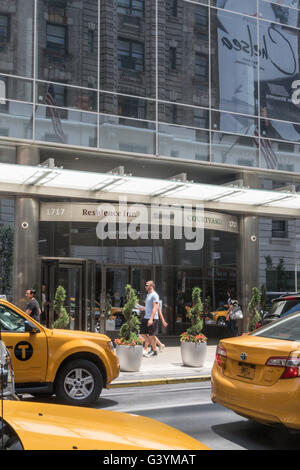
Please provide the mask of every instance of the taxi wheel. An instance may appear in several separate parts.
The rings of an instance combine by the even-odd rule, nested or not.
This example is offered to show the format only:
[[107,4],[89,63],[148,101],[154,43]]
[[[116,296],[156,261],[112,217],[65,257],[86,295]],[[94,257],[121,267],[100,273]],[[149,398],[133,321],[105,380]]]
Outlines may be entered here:
[[219,317],[217,321],[217,326],[219,326],[223,327],[227,326],[226,321],[227,320],[223,317]]
[[65,403],[73,405],[88,405],[94,402],[98,399],[103,387],[103,380],[101,372],[95,364],[85,359],[79,359],[77,360],[71,361],[65,364],[59,372],[55,385],[55,390],[57,398]]

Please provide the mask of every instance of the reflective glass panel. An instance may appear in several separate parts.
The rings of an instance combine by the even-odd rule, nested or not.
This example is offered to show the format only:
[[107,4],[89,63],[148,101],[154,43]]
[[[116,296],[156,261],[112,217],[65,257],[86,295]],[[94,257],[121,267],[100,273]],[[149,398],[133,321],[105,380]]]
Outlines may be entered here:
[[98,0],[90,0],[82,2],[70,2],[46,0],[38,0],[37,25],[38,51],[38,78],[40,79],[92,88],[97,88],[98,80]]
[[100,115],[99,144],[100,148],[147,154],[155,154],[155,124],[144,121],[139,121],[132,119],[115,116],[110,116]]
[[212,111],[211,115],[212,123],[212,129],[221,131],[225,132],[242,134],[243,135],[254,136],[258,134],[258,119],[247,116],[222,112]]
[[100,112],[102,113],[123,116],[121,117],[126,117],[144,120],[155,120],[155,102],[150,100],[145,100],[137,97],[100,93]]
[[272,3],[276,5],[284,5],[288,7],[295,8],[300,8],[300,1],[298,0],[260,0],[261,2],[266,3]]
[[283,1],[277,2],[276,1],[271,3],[267,1],[260,0],[259,10],[261,18],[285,25],[291,25],[289,26],[299,27],[299,11],[293,8],[289,8],[288,6],[283,5]]
[[65,110],[49,106],[38,105],[36,113],[36,130],[35,139],[41,141],[55,142],[64,144],[68,144],[89,147],[97,147],[97,115],[93,113],[87,113],[70,110]]
[[[167,16],[165,22],[160,21],[158,25],[158,40],[159,44],[158,57],[158,93],[159,99],[207,107],[209,103],[209,21],[208,8],[203,5],[185,2],[180,2],[180,12],[175,23],[172,16]],[[167,4],[161,0],[159,3],[161,9]]]
[[178,105],[170,103],[159,103],[158,110],[159,117],[158,118],[160,122],[182,125],[190,127],[197,127],[207,129],[209,129],[209,111],[204,108],[200,108]]
[[255,15],[257,10],[256,1],[257,0],[211,0],[211,5],[221,9],[229,10],[230,11],[242,13],[250,15]]
[[259,59],[260,63],[260,114],[265,118],[273,118],[282,120],[298,122],[299,110],[297,106],[294,102],[294,89],[297,96],[297,87],[294,86],[299,77],[299,37],[300,31],[282,25],[260,21],[259,23],[260,45],[261,54]]
[[18,79],[4,75],[0,75],[0,106],[5,104],[6,99],[10,99],[15,100],[32,102],[33,98],[33,82],[29,80]]
[[155,30],[156,2],[125,0],[118,0],[117,7],[111,2],[101,2],[101,18],[100,39],[101,48],[100,61],[100,89],[126,94],[155,98],[156,92],[155,81],[156,45]]
[[233,135],[214,132],[212,136],[211,150],[212,154],[212,161],[219,163],[254,167],[258,167],[258,139],[245,136]]
[[83,110],[84,111],[97,111],[97,92],[92,90],[78,88],[65,86],[59,84],[48,82],[37,82],[37,94],[36,101],[41,104],[47,104],[59,107],[65,107]]
[[29,77],[33,77],[33,42],[34,20],[34,0],[29,0],[25,1],[19,0],[13,2],[5,0],[0,0],[0,72],[15,75]]
[[265,137],[282,140],[294,142],[300,142],[300,125],[295,124],[291,123],[266,119],[260,119],[260,133],[261,137]]
[[33,107],[31,104],[28,104],[16,102],[6,101],[6,105],[0,105],[0,135],[6,137],[12,137],[32,140]]
[[261,167],[269,169],[275,169],[283,171],[298,172],[300,171],[300,164],[299,155],[300,147],[298,144],[287,142],[283,142],[267,139],[260,139],[260,161]]
[[205,161],[209,161],[209,133],[205,131],[194,129],[176,126],[160,124],[158,137],[159,145],[159,155],[185,159]]
[[258,79],[258,75],[257,58],[260,53],[257,43],[257,21],[255,18],[233,14],[220,10],[212,10],[211,19],[211,59],[212,95],[212,107],[223,110],[232,111],[243,114],[256,114],[256,91]]

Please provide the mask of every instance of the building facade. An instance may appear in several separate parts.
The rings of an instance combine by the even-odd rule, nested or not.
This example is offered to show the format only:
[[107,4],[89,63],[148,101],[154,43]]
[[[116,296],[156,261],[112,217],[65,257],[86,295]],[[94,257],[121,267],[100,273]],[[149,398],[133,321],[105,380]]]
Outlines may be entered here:
[[[52,301],[58,284],[64,285],[73,328],[94,329],[98,318],[104,315],[106,302],[110,301],[117,314],[123,304],[125,284],[131,283],[143,302],[145,280],[154,279],[161,297],[169,334],[184,329],[187,321],[185,306],[191,302],[191,288],[201,286],[209,311],[226,302],[228,290],[240,299],[245,307],[250,299],[252,287],[264,284],[270,293],[298,291],[299,215],[298,189],[300,182],[299,66],[300,6],[297,0],[84,0],[0,0],[0,240],[2,261],[1,290],[19,305],[24,305],[24,289],[46,283],[48,300]],[[147,233],[133,238],[123,236],[118,222],[115,237],[98,238],[97,208],[106,202],[116,209],[121,197],[131,204],[142,204],[149,209],[152,204],[203,207],[203,245],[197,250],[187,250],[185,241],[173,235],[180,224],[171,223],[170,237],[162,237],[163,218],[156,238]],[[55,317],[50,304],[49,323]]]

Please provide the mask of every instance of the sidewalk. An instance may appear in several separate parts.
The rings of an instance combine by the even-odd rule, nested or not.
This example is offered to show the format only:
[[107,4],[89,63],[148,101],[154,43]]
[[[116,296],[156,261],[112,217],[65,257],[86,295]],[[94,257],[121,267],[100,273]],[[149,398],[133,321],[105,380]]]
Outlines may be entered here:
[[216,345],[214,340],[208,343],[207,357],[203,367],[187,367],[182,364],[180,345],[177,338],[176,342],[166,339],[166,348],[155,357],[151,358],[143,357],[141,368],[139,372],[121,372],[118,378],[111,383],[111,388],[136,386],[157,385],[171,383],[178,383],[204,381],[209,381],[212,367],[215,357]]

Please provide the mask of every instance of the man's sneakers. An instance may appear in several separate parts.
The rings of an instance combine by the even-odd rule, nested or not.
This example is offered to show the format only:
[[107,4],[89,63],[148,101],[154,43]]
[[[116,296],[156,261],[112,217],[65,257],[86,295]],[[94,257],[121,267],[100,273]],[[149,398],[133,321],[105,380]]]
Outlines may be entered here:
[[157,351],[155,351],[151,350],[150,352],[145,355],[145,357],[150,358],[150,357],[154,357],[158,355]]
[[159,352],[162,352],[165,348],[165,344],[161,344],[159,347]]

